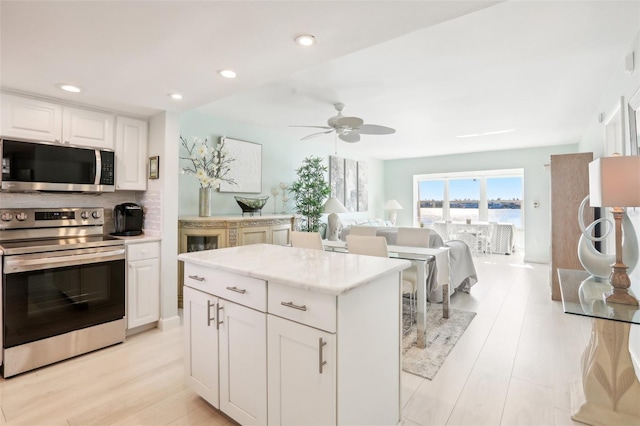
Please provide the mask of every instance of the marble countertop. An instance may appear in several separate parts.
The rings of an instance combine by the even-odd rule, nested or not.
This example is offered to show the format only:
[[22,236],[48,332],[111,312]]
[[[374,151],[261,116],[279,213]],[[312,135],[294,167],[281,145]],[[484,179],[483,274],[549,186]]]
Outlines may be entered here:
[[290,219],[295,216],[292,214],[264,214],[260,215],[258,214],[251,216],[248,214],[244,216],[239,214],[237,215],[229,215],[207,216],[204,217],[200,216],[179,216],[178,220],[181,221],[247,221],[259,219],[265,220],[276,219]]
[[364,285],[383,275],[400,271],[409,267],[411,263],[405,260],[331,252],[266,244],[251,245],[179,254],[178,259],[183,261],[275,282],[307,290],[334,295],[339,295],[359,286]]
[[113,238],[124,240],[125,244],[131,244],[149,242],[161,241],[161,237],[159,236],[147,234],[143,234],[136,236],[119,236],[109,235]]

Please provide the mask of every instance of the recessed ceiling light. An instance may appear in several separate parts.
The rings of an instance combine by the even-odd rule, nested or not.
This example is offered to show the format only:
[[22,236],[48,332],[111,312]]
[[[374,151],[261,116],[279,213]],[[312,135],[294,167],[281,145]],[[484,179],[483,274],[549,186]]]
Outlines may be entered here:
[[459,138],[468,138],[481,136],[494,135],[512,132],[516,130],[517,129],[508,129],[504,130],[500,130],[474,134],[458,135],[455,137]]
[[313,35],[303,34],[305,35],[300,35],[295,38],[295,42],[300,45],[306,47],[311,46],[315,44],[315,38]]
[[183,98],[183,96],[181,94],[177,93],[171,93],[167,95],[174,100],[182,100]]
[[233,70],[225,69],[226,70],[221,70],[217,72],[223,77],[231,79],[236,78],[237,74]]
[[61,83],[56,85],[56,87],[60,88],[62,90],[69,92],[76,93],[80,93],[85,91],[84,89],[78,86],[73,85],[69,84]]

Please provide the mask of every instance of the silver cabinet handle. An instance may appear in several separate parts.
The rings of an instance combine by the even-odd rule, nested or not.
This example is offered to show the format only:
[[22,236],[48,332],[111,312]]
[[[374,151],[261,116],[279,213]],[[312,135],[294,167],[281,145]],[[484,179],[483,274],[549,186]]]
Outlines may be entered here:
[[219,304],[221,303],[218,303],[217,306],[217,314],[218,320],[216,323],[216,329],[219,330],[219,326],[224,322],[222,321],[220,321],[220,316],[221,318],[220,311],[221,310],[225,308]]
[[207,326],[209,326],[211,325],[211,321],[215,320],[215,318],[211,318],[211,307],[215,306],[214,305],[211,301],[207,301]]
[[319,341],[319,374],[323,374],[323,366],[327,364],[327,361],[323,361],[323,347],[327,345],[327,342],[324,342],[322,338],[320,336]]
[[227,290],[233,291],[239,293],[244,294],[246,293],[246,289],[238,289],[238,288],[234,286],[235,287],[226,287]]
[[281,302],[281,305],[291,308],[303,311],[306,311],[307,309],[306,305],[296,305],[292,302]]
[[188,277],[195,280],[200,281],[205,281],[205,278],[204,277],[200,277],[196,275],[189,275]]

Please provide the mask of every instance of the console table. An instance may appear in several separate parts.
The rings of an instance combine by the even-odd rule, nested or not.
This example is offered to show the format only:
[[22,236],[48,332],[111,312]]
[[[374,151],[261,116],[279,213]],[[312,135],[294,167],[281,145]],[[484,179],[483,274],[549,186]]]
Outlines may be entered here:
[[[591,339],[582,357],[582,389],[571,388],[572,419],[591,425],[640,425],[640,383],[634,369],[630,353],[629,338],[631,324],[640,324],[640,309],[633,306],[604,302],[603,293],[612,289],[606,280],[597,279],[584,271],[558,269],[558,274],[564,313],[593,317]],[[632,289],[637,297],[640,290],[638,283],[632,281]]]
[[[288,245],[290,241],[290,233],[294,226],[295,216],[284,214],[274,215],[250,216],[213,216],[209,217],[191,216],[181,216],[178,221],[179,243],[179,254],[183,253],[262,243],[281,245]],[[183,308],[183,262],[178,261],[178,307]]]

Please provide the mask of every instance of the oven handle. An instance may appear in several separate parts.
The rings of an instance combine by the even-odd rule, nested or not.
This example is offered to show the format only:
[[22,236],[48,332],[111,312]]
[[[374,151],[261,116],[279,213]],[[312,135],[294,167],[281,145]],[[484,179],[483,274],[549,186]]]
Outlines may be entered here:
[[81,254],[25,259],[18,256],[5,256],[4,267],[4,273],[6,274],[37,270],[96,263],[101,263],[105,262],[125,259],[125,249],[104,252]]

